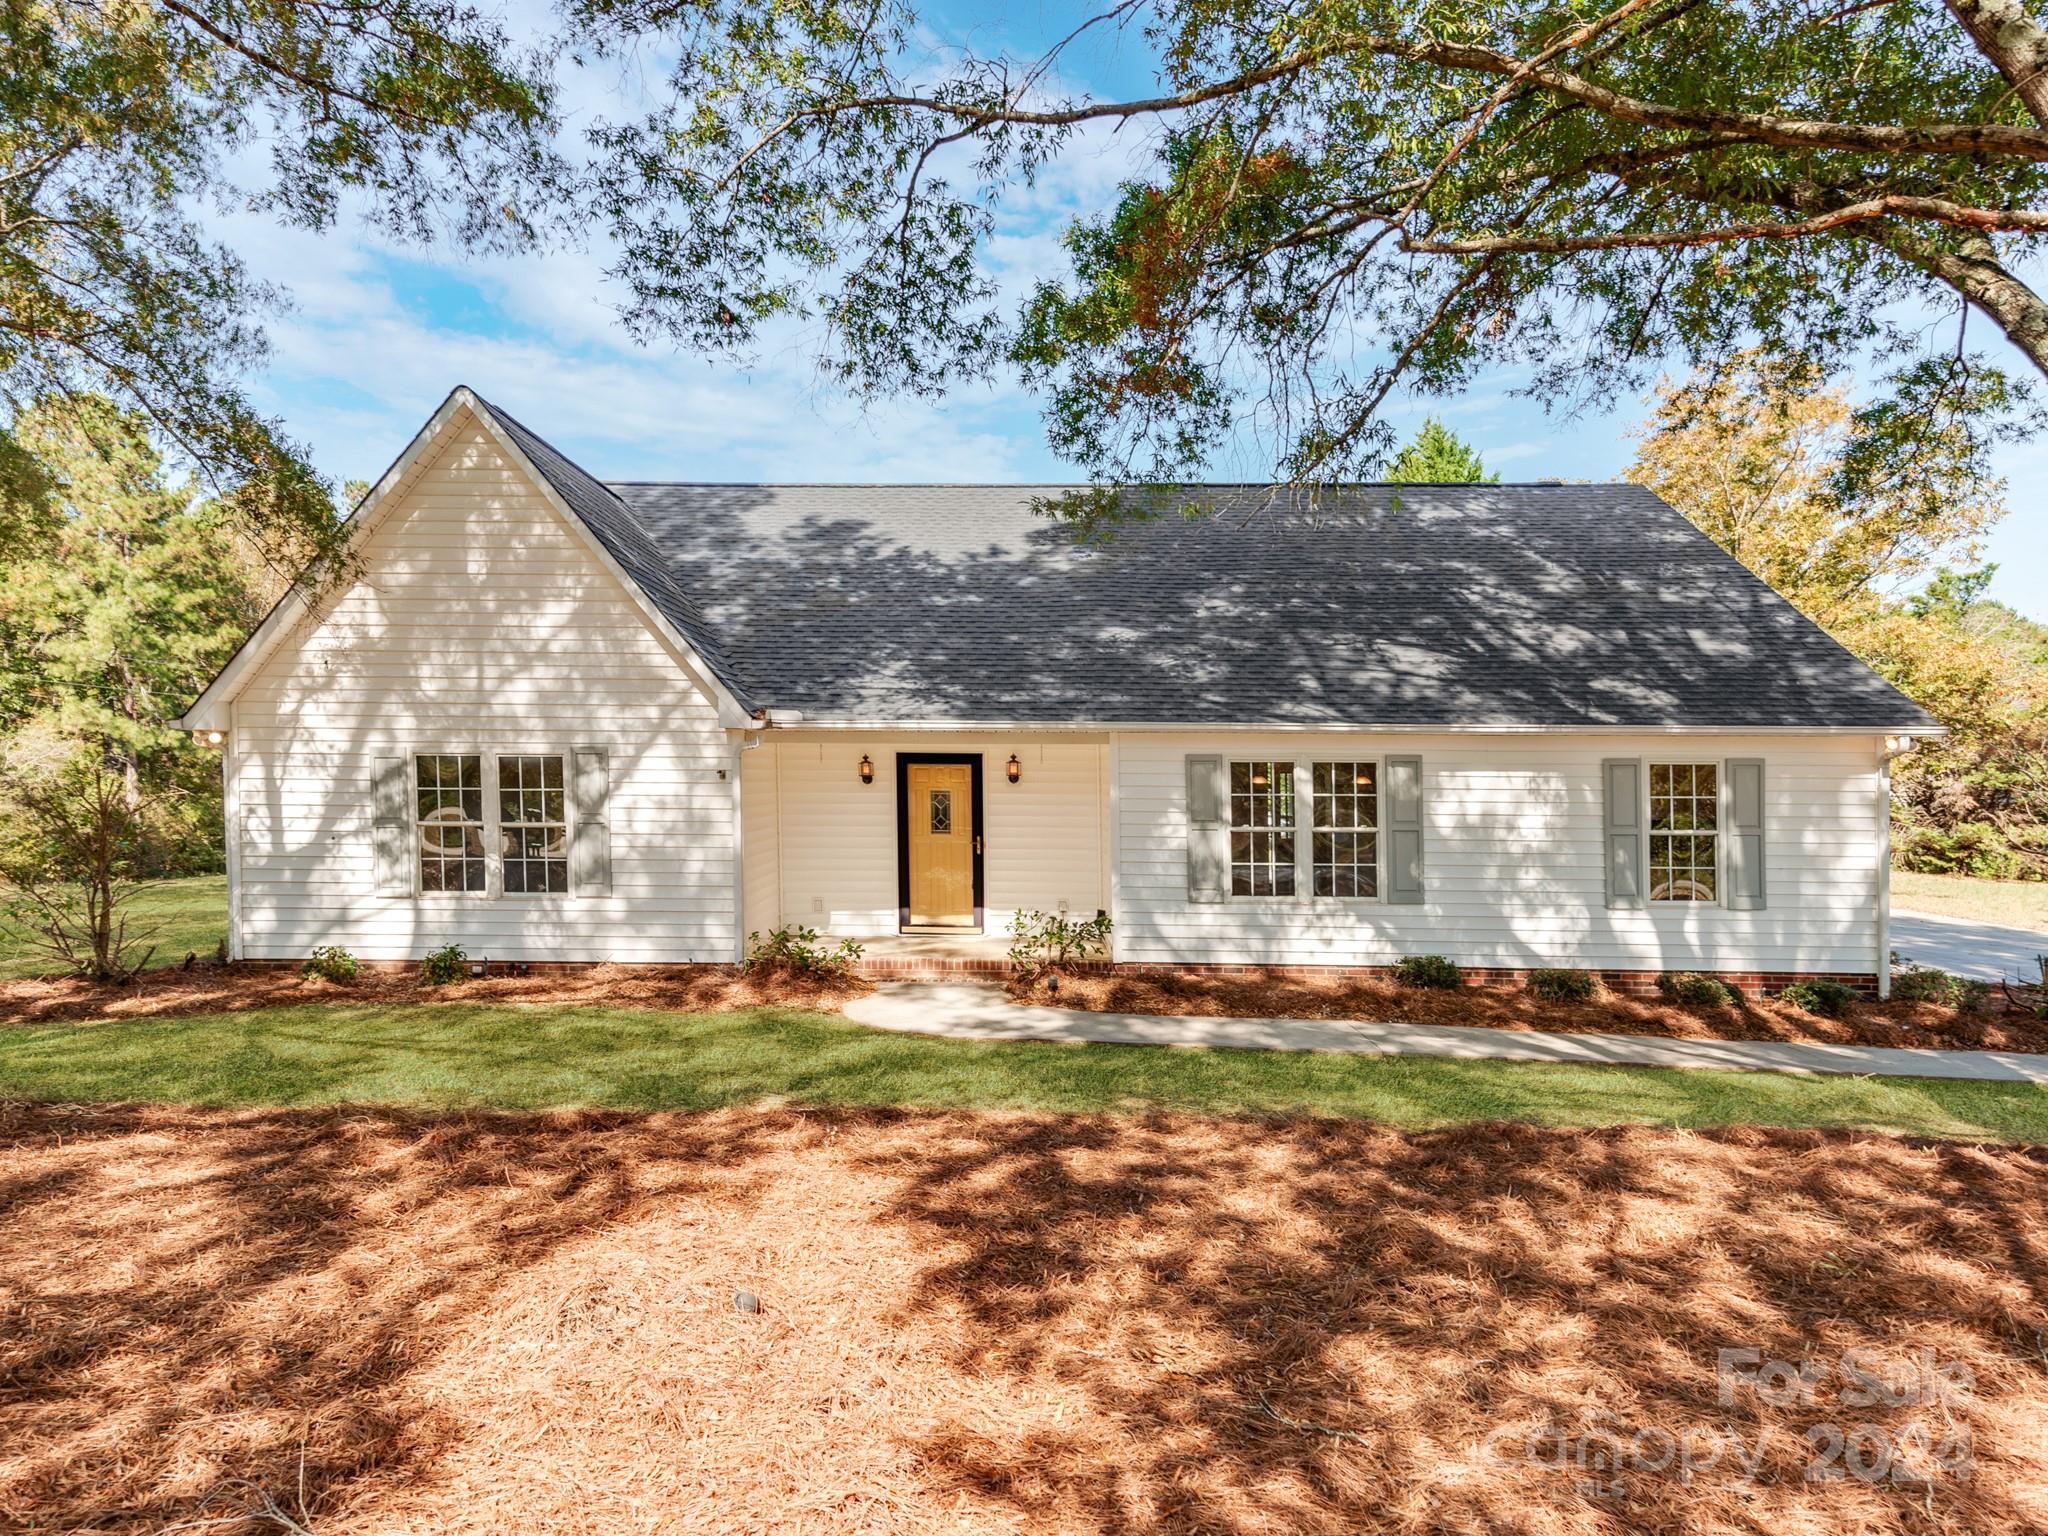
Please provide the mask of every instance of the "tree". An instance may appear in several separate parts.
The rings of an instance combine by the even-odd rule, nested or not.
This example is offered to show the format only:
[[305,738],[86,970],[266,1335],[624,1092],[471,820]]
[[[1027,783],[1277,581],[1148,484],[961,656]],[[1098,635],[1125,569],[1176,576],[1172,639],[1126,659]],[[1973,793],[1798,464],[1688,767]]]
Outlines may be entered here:
[[[1922,424],[1968,380],[1975,430],[2015,403],[1995,369],[1920,354],[1923,311],[1975,312],[2039,371],[2048,370],[2048,309],[2022,269],[2048,227],[2048,36],[2018,0],[1879,0],[1831,7],[1802,0],[1620,0],[1608,7],[1466,0],[1321,0],[1255,11],[1219,0],[1114,0],[1035,60],[922,46],[919,19],[899,0],[831,0],[790,8],[580,0],[576,15],[609,48],[658,42],[675,56],[669,101],[647,116],[600,124],[601,195],[616,233],[634,330],[717,351],[749,351],[772,321],[802,314],[825,322],[825,366],[858,392],[934,392],[1014,362],[1045,395],[1052,444],[1101,481],[1176,482],[1247,422],[1271,433],[1281,474],[1303,484],[1367,478],[1392,446],[1380,409],[1395,388],[1454,393],[1483,368],[1526,365],[1542,398],[1600,404],[1637,387],[1667,359],[1719,364],[1746,345],[1829,372],[1866,355],[1884,360],[1900,428]],[[1013,314],[984,258],[997,199],[1094,133],[1151,134],[1149,165],[1067,233],[1068,275],[1041,284]],[[1113,100],[1064,87],[1061,61],[1082,36],[1141,26],[1159,65],[1157,89]]]
[[[544,60],[515,50],[498,24],[461,0],[0,0],[0,400],[10,413],[99,392],[144,415],[161,438],[194,465],[261,549],[282,562],[332,527],[328,494],[296,445],[243,394],[238,378],[264,351],[256,318],[277,299],[200,233],[189,211],[196,202],[251,205],[291,225],[330,228],[352,198],[369,218],[400,237],[491,247],[530,239],[561,188]],[[35,458],[0,425],[0,538],[10,542],[42,491]],[[268,151],[268,170],[251,170],[257,145]]]
[[2048,674],[2036,627],[1982,597],[1991,571],[1969,569],[1982,537],[2006,512],[2003,483],[1991,477],[1970,434],[1956,429],[1927,435],[1917,457],[1891,457],[1895,435],[1884,405],[1855,407],[1839,388],[1813,385],[1810,374],[1749,354],[1732,370],[1662,386],[1629,477],[1648,485],[1947,727],[1950,735],[1901,759],[1894,768],[1894,815],[1900,859],[1907,867],[1998,876],[2048,876]]
[[1916,427],[1914,452],[1902,452],[1889,401],[1856,409],[1842,388],[1821,384],[1816,370],[1749,352],[1720,369],[1659,386],[1638,454],[1626,476],[1653,488],[1781,593],[1828,627],[1869,615],[1885,597],[1898,597],[1943,566],[1974,561],[1982,537],[2006,511],[2003,484],[1991,474],[1981,439],[1966,429],[1961,409]]
[[[0,775],[0,802],[11,827],[8,879],[35,891],[68,875],[59,853],[94,858],[68,873],[86,881],[87,905],[115,906],[105,891],[91,896],[91,882],[218,869],[221,845],[217,760],[169,724],[225,661],[260,616],[258,587],[267,570],[242,542],[226,509],[168,480],[143,418],[99,396],[30,409],[17,420],[17,438],[49,475],[50,494],[34,520],[37,540],[0,571],[0,729],[9,765]],[[103,783],[119,785],[119,828],[104,823]]]
[[1499,473],[1487,474],[1479,452],[1466,444],[1434,417],[1425,420],[1416,437],[1394,457],[1387,467],[1386,478],[1398,482],[1423,483],[1497,483]]

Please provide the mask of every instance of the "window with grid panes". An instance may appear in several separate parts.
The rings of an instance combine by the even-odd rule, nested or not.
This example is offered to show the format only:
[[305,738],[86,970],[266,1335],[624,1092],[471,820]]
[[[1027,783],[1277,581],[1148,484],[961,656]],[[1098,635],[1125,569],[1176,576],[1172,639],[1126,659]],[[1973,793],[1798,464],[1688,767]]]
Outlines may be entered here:
[[503,756],[498,760],[499,812],[505,892],[509,894],[562,893],[568,890],[564,760],[560,755]]
[[1293,764],[1263,761],[1230,763],[1231,892],[1234,896],[1295,895],[1295,789]]
[[1312,830],[1312,874],[1314,895],[1369,898],[1377,895],[1377,765],[1368,761],[1318,762],[1313,765]]
[[477,755],[439,754],[416,756],[416,812],[419,841],[420,887],[423,892],[483,893],[488,888],[481,758]]
[[1717,900],[1719,765],[1654,763],[1649,766],[1650,854],[1650,898],[1655,901],[1713,901]]

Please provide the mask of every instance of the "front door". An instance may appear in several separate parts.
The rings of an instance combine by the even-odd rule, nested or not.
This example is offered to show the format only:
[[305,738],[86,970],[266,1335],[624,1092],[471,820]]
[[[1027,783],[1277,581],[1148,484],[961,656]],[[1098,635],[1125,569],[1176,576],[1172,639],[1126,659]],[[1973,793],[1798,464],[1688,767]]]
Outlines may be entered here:
[[902,814],[905,833],[905,873],[902,917],[905,928],[975,929],[979,927],[977,876],[979,848],[975,781],[977,764],[968,760],[910,761],[904,765]]

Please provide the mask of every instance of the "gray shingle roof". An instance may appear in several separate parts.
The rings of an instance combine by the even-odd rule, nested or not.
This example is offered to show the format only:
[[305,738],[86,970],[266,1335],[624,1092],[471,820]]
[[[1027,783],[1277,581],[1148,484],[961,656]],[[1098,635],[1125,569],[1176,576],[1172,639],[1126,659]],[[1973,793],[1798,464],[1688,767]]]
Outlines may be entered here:
[[1933,722],[1648,490],[1628,484],[1362,487],[1320,507],[1251,509],[1245,487],[1213,487],[1199,494],[1220,511],[1195,521],[1173,516],[1129,529],[1106,549],[1081,549],[1027,505],[1036,488],[1007,486],[761,486],[634,483],[613,487],[661,552],[750,699],[814,717],[887,721],[1154,722],[1311,725],[1930,728]]
[[1648,490],[1630,485],[1366,485],[1309,508],[1271,503],[1255,487],[1215,486],[1192,493],[1210,514],[1130,525],[1109,547],[1081,548],[1028,504],[1057,486],[602,484],[503,411],[489,407],[529,459],[744,705],[800,711],[809,719],[1055,723],[1929,729],[1935,723]]

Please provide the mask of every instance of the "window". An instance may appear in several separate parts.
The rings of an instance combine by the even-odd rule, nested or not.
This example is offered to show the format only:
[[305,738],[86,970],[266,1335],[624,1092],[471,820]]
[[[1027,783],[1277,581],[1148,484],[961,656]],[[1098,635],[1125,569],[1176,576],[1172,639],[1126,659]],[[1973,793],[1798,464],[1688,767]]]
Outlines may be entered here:
[[1717,898],[1719,772],[1716,764],[1650,764],[1650,900],[1714,902]]
[[568,890],[566,817],[562,756],[505,756],[498,759],[499,815],[504,866],[504,890],[509,894],[562,893]]
[[929,831],[935,835],[947,835],[952,831],[952,813],[951,790],[934,789],[929,792]]
[[1373,897],[1377,895],[1377,837],[1378,805],[1376,764],[1369,762],[1318,762],[1313,765],[1312,837],[1313,891],[1316,896]]
[[485,892],[487,874],[481,757],[476,755],[423,755],[416,758],[416,810],[420,855],[420,889],[425,892]]
[[1230,808],[1231,894],[1238,896],[1291,896],[1295,894],[1295,836],[1294,767],[1291,763],[1259,762],[1233,762],[1230,766]]

